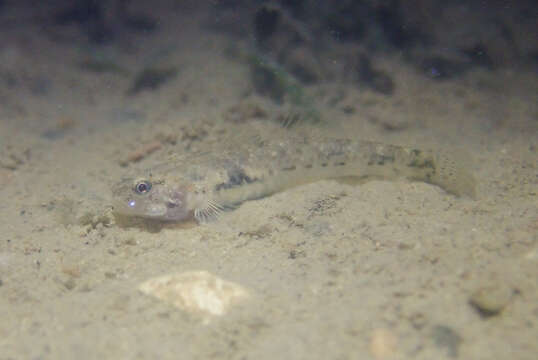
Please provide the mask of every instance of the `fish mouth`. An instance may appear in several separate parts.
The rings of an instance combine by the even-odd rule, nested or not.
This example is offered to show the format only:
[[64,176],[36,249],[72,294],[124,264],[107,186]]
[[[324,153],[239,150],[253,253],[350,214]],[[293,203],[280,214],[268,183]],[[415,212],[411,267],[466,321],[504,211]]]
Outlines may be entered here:
[[130,202],[123,200],[113,200],[112,203],[112,208],[114,213],[121,215],[135,215],[135,213],[132,208],[127,205]]
[[162,204],[157,204],[148,206],[148,204],[144,204],[145,206],[138,204],[137,199],[133,199],[119,200],[117,199],[112,202],[113,213],[123,216],[130,216],[142,218],[153,219],[157,219],[161,220],[166,219],[167,211],[168,210],[166,206]]

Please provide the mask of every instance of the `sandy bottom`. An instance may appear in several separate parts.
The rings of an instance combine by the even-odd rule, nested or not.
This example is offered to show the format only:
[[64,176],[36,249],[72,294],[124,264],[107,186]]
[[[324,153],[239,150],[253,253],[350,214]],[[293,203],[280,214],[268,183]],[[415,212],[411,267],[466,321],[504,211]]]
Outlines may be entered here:
[[[327,123],[328,132],[365,139],[423,147],[441,147],[470,154],[470,170],[478,180],[477,199],[456,198],[433,186],[417,182],[378,180],[356,185],[326,180],[294,188],[263,199],[248,202],[209,225],[183,224],[150,225],[124,223],[110,212],[110,186],[130,171],[154,166],[176,153],[205,150],[218,151],[221,123],[232,133],[247,125],[224,120],[232,107],[257,100],[270,121],[279,107],[253,95],[248,66],[225,55],[231,41],[194,27],[190,34],[184,22],[180,36],[137,39],[128,50],[109,48],[99,50],[128,70],[98,74],[80,68],[97,50],[78,48],[18,29],[0,53],[2,65],[17,79],[14,85],[0,89],[0,359],[126,359],[130,358],[175,359],[307,359],[534,359],[538,351],[538,184],[537,75],[514,71],[474,72],[463,78],[442,82],[430,80],[393,58],[381,59],[379,66],[389,70],[398,88],[389,98],[348,84],[327,83],[309,90]],[[251,295],[221,316],[205,319],[138,291],[139,284],[155,276],[202,270],[239,285]],[[154,91],[145,91],[133,96],[126,95],[135,73],[149,64],[177,67],[177,77]]]

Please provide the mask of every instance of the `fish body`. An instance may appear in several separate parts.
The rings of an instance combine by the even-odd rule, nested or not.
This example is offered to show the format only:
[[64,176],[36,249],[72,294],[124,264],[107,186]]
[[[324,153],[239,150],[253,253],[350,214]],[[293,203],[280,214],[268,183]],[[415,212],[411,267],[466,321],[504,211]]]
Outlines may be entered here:
[[475,180],[466,167],[462,158],[445,151],[423,150],[369,141],[305,136],[291,136],[275,140],[261,139],[245,144],[238,144],[232,151],[214,152],[186,158],[167,168],[157,168],[135,177],[124,179],[112,188],[114,211],[122,216],[132,216],[172,222],[194,219],[201,223],[216,218],[223,209],[232,208],[246,201],[261,198],[295,186],[325,179],[346,178],[352,177],[362,179],[376,178],[384,180],[406,178],[413,181],[420,181],[436,185],[456,196],[475,196]]

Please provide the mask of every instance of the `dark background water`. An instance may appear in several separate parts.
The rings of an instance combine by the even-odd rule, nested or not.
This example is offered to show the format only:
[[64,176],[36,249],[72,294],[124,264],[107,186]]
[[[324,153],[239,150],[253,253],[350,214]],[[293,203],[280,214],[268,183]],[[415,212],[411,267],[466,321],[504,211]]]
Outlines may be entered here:
[[[382,92],[391,92],[393,85],[388,74],[377,73],[371,58],[373,54],[400,53],[403,61],[409,62],[423,71],[424,75],[441,80],[462,75],[474,67],[482,67],[493,70],[500,67],[513,66],[536,67],[538,60],[538,44],[537,7],[535,1],[356,1],[350,0],[328,1],[303,0],[259,1],[131,1],[127,0],[27,1],[4,1],[0,1],[0,13],[14,13],[0,25],[5,29],[27,22],[39,25],[36,29],[53,32],[61,38],[62,32],[71,41],[99,46],[119,46],[137,36],[170,36],[163,33],[162,21],[168,13],[189,13],[199,17],[207,28],[241,40],[249,40],[258,49],[293,73],[302,81],[308,83],[319,81],[330,75],[312,66],[314,62],[346,61],[354,76]],[[334,48],[333,44],[360,45],[362,52],[349,54]]]

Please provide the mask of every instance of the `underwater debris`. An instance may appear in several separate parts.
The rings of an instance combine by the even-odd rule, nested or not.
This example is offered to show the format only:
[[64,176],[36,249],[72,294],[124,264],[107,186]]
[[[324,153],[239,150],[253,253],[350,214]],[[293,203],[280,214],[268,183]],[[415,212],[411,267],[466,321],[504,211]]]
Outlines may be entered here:
[[145,68],[135,76],[133,83],[129,90],[127,91],[127,95],[135,95],[143,91],[148,90],[155,90],[171,80],[177,75],[178,71],[174,66],[169,68]]

